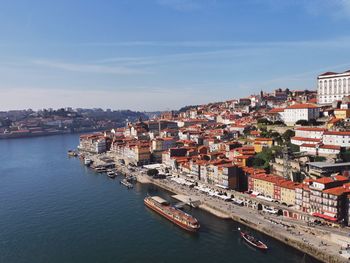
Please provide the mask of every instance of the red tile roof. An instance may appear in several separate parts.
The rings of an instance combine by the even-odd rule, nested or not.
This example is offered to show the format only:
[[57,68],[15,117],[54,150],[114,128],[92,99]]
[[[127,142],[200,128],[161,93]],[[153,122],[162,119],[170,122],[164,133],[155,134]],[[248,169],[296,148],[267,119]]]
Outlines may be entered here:
[[291,140],[303,141],[316,142],[320,142],[320,139],[311,138],[299,137],[294,136],[294,137],[291,138]]
[[324,132],[328,130],[326,128],[312,127],[299,127],[294,130],[303,131],[311,131]]
[[284,108],[275,108],[271,109],[268,113],[273,114],[277,113],[284,112]]
[[345,188],[342,186],[338,187],[336,187],[324,190],[323,192],[329,194],[338,196],[342,195],[346,193],[350,193],[350,190]]
[[319,107],[313,104],[308,104],[304,103],[306,104],[296,104],[288,106],[286,109],[312,109],[319,108]]
[[330,75],[339,74],[335,72],[326,72],[319,75],[320,76],[325,76]]
[[350,136],[350,131],[327,131],[323,134],[326,135],[337,135]]

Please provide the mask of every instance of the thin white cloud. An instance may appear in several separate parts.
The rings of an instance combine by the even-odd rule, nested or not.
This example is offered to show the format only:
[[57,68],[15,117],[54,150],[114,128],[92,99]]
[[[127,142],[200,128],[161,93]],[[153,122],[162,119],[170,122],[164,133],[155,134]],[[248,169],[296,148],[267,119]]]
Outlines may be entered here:
[[[253,56],[254,50],[250,49],[222,49],[220,50],[207,51],[199,52],[177,53],[173,54],[167,54],[155,56],[126,57],[113,57],[102,59],[95,62],[98,63],[112,63],[116,62],[128,65],[146,65],[166,63],[182,62],[191,61],[197,61],[207,59],[226,59],[234,57],[241,57],[249,54]],[[255,51],[260,51],[263,49],[259,49]]]
[[175,47],[180,48],[229,48],[264,47],[294,46],[311,46],[315,47],[330,46],[334,47],[341,46],[346,46],[350,44],[350,35],[345,35],[345,36],[332,39],[322,39],[306,40],[284,41],[267,41],[263,42],[259,41],[244,42],[240,41],[141,41],[119,42],[93,42],[79,43],[75,45],[81,46],[114,47],[160,47],[171,48]]
[[143,70],[128,67],[120,66],[108,66],[92,64],[81,64],[61,62],[46,60],[34,60],[33,63],[37,65],[54,68],[63,70],[67,71],[87,73],[100,73],[105,74],[122,75],[126,75],[141,74],[150,73]]
[[[197,61],[207,59],[231,59],[234,57],[244,57],[261,54],[261,52],[287,49],[288,48],[302,48],[306,49],[325,48],[342,48],[349,49],[350,45],[350,37],[344,37],[342,38],[327,40],[291,41],[260,42],[241,42],[219,41],[215,42],[211,41],[194,41],[190,42],[186,41],[182,42],[144,42],[143,44],[148,45],[166,47],[197,47],[204,51],[165,54],[154,56],[126,57],[110,57],[98,60],[95,63],[107,64],[112,63],[120,63],[126,65],[148,65],[166,63],[193,61]],[[139,41],[137,45],[141,44]]]

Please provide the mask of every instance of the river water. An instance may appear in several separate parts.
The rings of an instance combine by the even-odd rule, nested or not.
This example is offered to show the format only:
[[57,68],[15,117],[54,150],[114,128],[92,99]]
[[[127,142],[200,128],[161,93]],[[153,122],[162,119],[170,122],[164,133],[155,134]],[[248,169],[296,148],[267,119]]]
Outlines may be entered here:
[[82,165],[78,158],[67,158],[67,150],[75,148],[78,143],[78,136],[70,134],[36,138],[0,140],[0,262],[13,263],[26,262],[41,263],[48,262],[52,263],[127,262],[264,262],[317,262],[301,253],[259,233],[252,232],[267,243],[271,249],[265,253],[253,249],[241,240],[237,231],[238,224],[230,220],[222,220],[204,211],[188,208],[187,211],[199,219],[201,226],[200,232],[193,234],[186,232],[144,206],[143,199],[147,194],[159,195],[173,202],[169,193],[154,186],[137,184],[134,189],[128,190],[119,184],[120,178],[111,179],[104,175],[98,175]]

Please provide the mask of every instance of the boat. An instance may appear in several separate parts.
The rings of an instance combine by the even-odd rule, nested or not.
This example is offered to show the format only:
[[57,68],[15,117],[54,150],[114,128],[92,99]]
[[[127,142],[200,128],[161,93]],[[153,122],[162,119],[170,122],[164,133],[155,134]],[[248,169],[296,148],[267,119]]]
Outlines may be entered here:
[[73,150],[68,150],[68,156],[71,157],[77,157],[78,156],[77,152],[76,152]]
[[107,176],[111,178],[115,178],[116,177],[116,173],[113,171],[108,171],[107,174]]
[[103,173],[107,172],[107,169],[103,167],[96,167],[95,170],[97,173]]
[[192,232],[196,232],[200,228],[200,224],[196,218],[188,214],[183,211],[172,206],[166,201],[160,197],[158,196],[147,196],[144,200],[145,205],[154,211],[158,213],[175,224],[188,231]]
[[133,188],[133,184],[129,183],[126,179],[124,179],[120,181],[120,185],[121,184],[127,187],[128,189]]
[[92,160],[88,158],[84,158],[84,163],[87,167],[88,166],[92,163]]
[[249,234],[240,230],[240,228],[237,229],[240,231],[240,234],[244,241],[245,241],[250,245],[258,249],[265,251],[268,249],[267,245],[265,244],[261,241]]

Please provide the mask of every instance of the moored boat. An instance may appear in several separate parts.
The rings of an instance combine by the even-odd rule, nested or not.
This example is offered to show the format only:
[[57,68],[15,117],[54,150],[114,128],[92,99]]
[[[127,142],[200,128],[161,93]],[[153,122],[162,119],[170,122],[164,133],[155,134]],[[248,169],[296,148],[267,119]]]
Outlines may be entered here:
[[120,185],[121,184],[127,187],[128,189],[133,188],[133,184],[129,183],[126,179],[124,179],[120,181]]
[[107,174],[107,176],[111,178],[115,178],[116,177],[116,173],[113,171],[108,171]]
[[107,171],[107,169],[103,167],[96,167],[94,168],[95,172],[100,173],[106,173]]
[[76,152],[73,150],[68,150],[68,156],[71,157],[77,157],[78,156],[77,152]]
[[92,160],[88,158],[84,158],[84,163],[87,167],[88,166],[92,163]]
[[154,211],[158,213],[169,220],[175,224],[188,231],[192,232],[196,232],[200,227],[200,225],[197,219],[190,215],[170,205],[168,202],[161,198],[157,196],[149,196],[144,199],[144,201],[145,205]]
[[237,229],[240,231],[240,234],[244,241],[245,241],[250,245],[261,250],[266,251],[268,248],[266,244],[265,244],[261,241],[249,234],[240,230],[240,228]]

